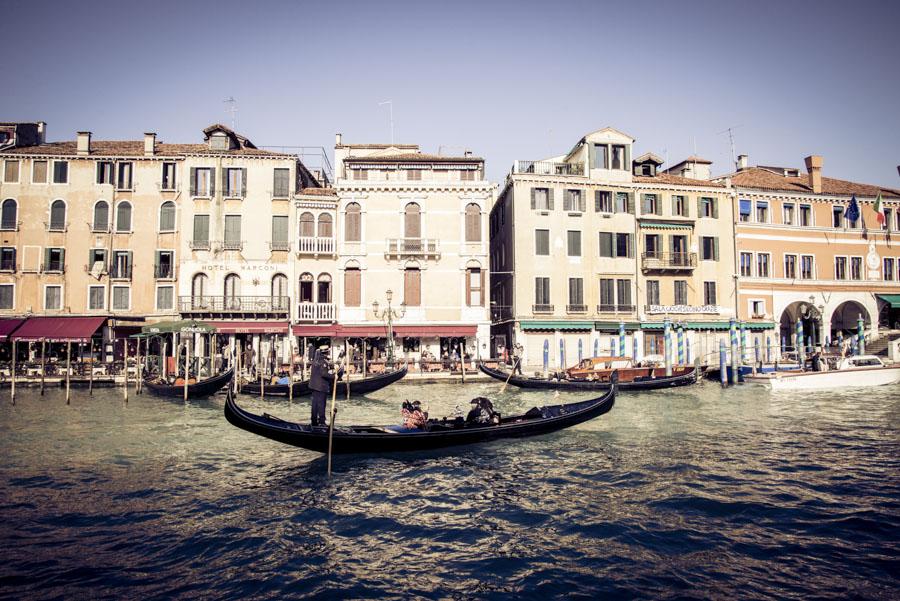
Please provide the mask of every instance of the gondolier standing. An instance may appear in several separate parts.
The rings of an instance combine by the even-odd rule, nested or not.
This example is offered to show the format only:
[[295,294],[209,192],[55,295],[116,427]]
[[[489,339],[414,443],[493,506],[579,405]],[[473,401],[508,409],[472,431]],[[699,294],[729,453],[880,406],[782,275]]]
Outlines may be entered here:
[[335,376],[335,371],[333,366],[326,356],[328,345],[322,345],[316,351],[312,364],[309,386],[312,391],[311,423],[313,427],[326,425],[325,413],[326,399],[332,388],[332,377],[340,378],[340,373]]
[[517,373],[519,375],[523,374],[521,365],[524,350],[522,345],[518,342],[514,344],[513,351],[513,359],[514,363],[513,368],[513,373]]

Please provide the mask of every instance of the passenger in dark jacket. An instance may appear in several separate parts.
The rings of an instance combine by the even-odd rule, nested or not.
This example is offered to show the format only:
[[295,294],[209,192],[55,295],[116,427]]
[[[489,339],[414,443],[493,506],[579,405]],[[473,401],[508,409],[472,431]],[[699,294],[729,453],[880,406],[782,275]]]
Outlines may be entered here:
[[309,386],[312,391],[312,401],[311,422],[312,426],[326,426],[325,409],[327,396],[332,390],[333,378],[340,378],[343,372],[339,371],[336,376],[334,367],[325,355],[328,347],[323,345],[316,352],[312,362]]

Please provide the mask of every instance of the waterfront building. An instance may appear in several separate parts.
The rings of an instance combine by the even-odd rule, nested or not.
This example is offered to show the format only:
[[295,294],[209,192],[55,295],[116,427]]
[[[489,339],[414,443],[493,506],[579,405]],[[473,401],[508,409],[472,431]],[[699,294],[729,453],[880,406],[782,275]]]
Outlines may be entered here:
[[[798,319],[808,341],[817,344],[833,341],[857,332],[857,320],[861,317],[870,339],[886,327],[894,328],[900,321],[900,252],[896,239],[900,234],[900,191],[880,186],[847,181],[824,176],[822,156],[810,156],[805,159],[806,173],[795,167],[750,166],[746,154],[738,158],[737,172],[716,178],[718,182],[730,181],[737,197],[736,236],[739,318],[748,322],[773,322],[772,335],[789,347],[795,345]],[[884,223],[878,221],[875,209],[880,196]],[[850,207],[855,200],[857,215]]]
[[[391,326],[397,355],[414,362],[424,357],[487,356],[490,324],[485,290],[488,266],[488,237],[487,218],[495,193],[494,185],[484,179],[484,161],[466,152],[462,157],[422,153],[416,144],[345,144],[338,133],[335,148],[335,195],[307,195],[298,200],[298,219],[306,215],[306,233],[319,232],[319,219],[336,217],[336,246],[304,236],[297,269],[309,280],[308,293],[301,294],[296,336],[308,338],[329,338],[334,346],[352,345],[361,350],[364,340],[368,359],[385,359],[392,348],[386,344],[388,325],[382,315],[390,302],[393,313]],[[304,267],[305,259],[315,255],[335,258],[334,271]]]
[[[566,154],[538,161],[516,161],[490,215],[492,334],[495,354],[517,342],[524,347],[523,364],[530,368],[567,366],[586,356],[621,353],[619,328],[626,329],[625,356],[663,355],[664,322],[671,319],[673,331],[682,330],[683,363],[714,351],[735,314],[732,197],[724,184],[660,172],[663,161],[651,152],[633,159],[634,138],[609,127],[585,135]],[[689,164],[709,164],[694,156]],[[677,348],[673,348],[673,363],[678,361]]]

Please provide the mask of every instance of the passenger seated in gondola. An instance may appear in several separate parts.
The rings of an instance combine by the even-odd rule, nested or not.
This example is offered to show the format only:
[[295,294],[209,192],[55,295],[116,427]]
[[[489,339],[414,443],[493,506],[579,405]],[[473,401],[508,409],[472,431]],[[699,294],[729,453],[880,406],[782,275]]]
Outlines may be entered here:
[[401,415],[403,420],[403,427],[407,430],[414,430],[425,429],[429,414],[421,409],[421,402],[417,400],[412,402],[404,401],[401,411]]
[[475,425],[496,424],[500,424],[500,414],[495,411],[490,400],[484,397],[475,397],[471,402],[474,406],[468,414],[465,421],[467,425]]

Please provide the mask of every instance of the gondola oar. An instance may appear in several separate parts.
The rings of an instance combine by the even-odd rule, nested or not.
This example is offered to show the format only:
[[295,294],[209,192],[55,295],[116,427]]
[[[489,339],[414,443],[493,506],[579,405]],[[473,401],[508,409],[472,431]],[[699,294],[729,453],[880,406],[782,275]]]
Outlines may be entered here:
[[333,380],[331,419],[329,420],[328,443],[327,466],[327,474],[330,478],[331,473],[332,459],[333,436],[334,422],[336,414],[336,396],[338,376],[337,372],[335,372]]
[[507,386],[511,378],[515,371],[516,366],[519,362],[521,358],[516,358],[516,359],[508,376],[501,389],[500,394],[504,393]]

